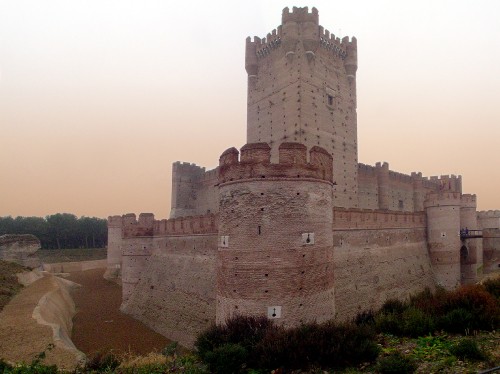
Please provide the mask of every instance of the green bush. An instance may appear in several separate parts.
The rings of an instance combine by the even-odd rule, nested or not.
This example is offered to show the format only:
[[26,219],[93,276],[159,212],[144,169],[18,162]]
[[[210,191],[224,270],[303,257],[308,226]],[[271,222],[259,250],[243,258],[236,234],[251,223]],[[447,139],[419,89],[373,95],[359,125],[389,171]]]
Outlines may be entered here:
[[215,373],[225,374],[238,373],[242,372],[245,368],[248,355],[247,350],[239,344],[231,343],[227,343],[217,347],[216,347],[211,351],[206,353],[205,357],[205,361],[208,365],[211,371]]
[[433,317],[426,314],[422,311],[414,307],[410,307],[404,311],[401,316],[402,333],[404,336],[415,337],[423,336],[427,335],[431,333],[435,330],[435,323]]
[[417,366],[414,361],[402,355],[398,351],[380,359],[379,360],[376,366],[376,372],[383,374],[407,374],[416,372]]
[[371,308],[370,310],[357,313],[357,314],[353,321],[357,326],[366,325],[374,325],[375,323],[375,314],[374,312]]
[[464,360],[466,359],[479,361],[486,360],[486,356],[484,352],[480,349],[475,340],[469,339],[462,339],[455,345],[450,348],[450,353],[460,359]]
[[322,324],[312,323],[306,324],[296,328],[276,330],[266,336],[257,348],[260,359],[258,367],[271,370],[278,368],[293,370],[307,370],[313,368],[342,368],[359,364],[365,362],[375,360],[379,353],[379,348],[375,343],[375,331],[365,326],[357,326],[352,323],[336,323],[331,320]]
[[84,367],[84,371],[109,371],[113,370],[119,366],[120,362],[118,358],[111,352],[97,352],[87,360]]
[[12,369],[12,366],[3,359],[0,359],[0,373],[4,373],[8,372],[9,369]]
[[237,316],[228,320],[225,325],[213,325],[208,329],[197,337],[195,344],[198,354],[203,361],[207,362],[207,354],[211,354],[216,348],[229,343],[237,344],[246,349],[248,354],[247,359],[247,366],[255,365],[259,358],[254,353],[256,344],[261,341],[266,334],[277,327],[273,325],[272,321],[263,316],[262,317],[242,316]]
[[468,310],[461,308],[453,309],[447,313],[438,320],[438,327],[443,330],[453,333],[464,333],[467,329],[471,329],[473,325],[473,315]]
[[389,314],[401,314],[408,306],[407,304],[400,300],[396,299],[388,299],[382,306],[380,310],[380,313]]
[[379,349],[375,342],[375,331],[367,325],[357,326],[353,323],[342,323],[326,322],[322,324],[312,323],[304,324],[298,327],[287,329],[274,325],[267,318],[243,317],[237,317],[227,321],[226,326],[213,326],[198,336],[196,344],[200,358],[215,372],[224,372],[254,369],[266,369],[271,370],[279,368],[294,370],[306,370],[314,367],[329,368],[339,368],[375,360],[379,353]]
[[403,332],[403,326],[400,314],[394,313],[379,313],[375,318],[375,327],[378,332],[391,334],[394,335],[401,336]]
[[162,354],[165,356],[171,356],[177,353],[178,346],[178,342],[175,341],[170,343],[162,350]]

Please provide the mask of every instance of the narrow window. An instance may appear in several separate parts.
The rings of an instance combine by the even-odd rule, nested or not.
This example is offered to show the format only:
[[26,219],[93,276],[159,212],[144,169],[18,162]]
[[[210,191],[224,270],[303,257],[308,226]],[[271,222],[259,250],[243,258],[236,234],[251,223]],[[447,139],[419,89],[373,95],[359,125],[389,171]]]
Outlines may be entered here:
[[333,106],[333,96],[331,95],[329,95],[327,96],[328,100],[328,104],[329,106]]

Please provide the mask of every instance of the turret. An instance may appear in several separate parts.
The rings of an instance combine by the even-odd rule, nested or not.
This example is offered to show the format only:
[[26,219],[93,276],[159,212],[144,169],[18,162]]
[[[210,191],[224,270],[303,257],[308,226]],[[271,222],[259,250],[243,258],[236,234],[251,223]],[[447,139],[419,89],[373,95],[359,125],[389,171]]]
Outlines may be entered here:
[[[463,240],[460,253],[461,257],[461,267],[462,283],[465,284],[475,283],[482,276],[483,260],[483,255],[482,238],[467,238]],[[461,199],[460,216],[460,229],[475,230],[479,229],[476,210],[477,204],[476,199],[476,195],[467,194],[463,194]]]
[[107,263],[107,268],[104,277],[107,279],[120,279],[121,275],[122,259],[122,231],[123,221],[121,216],[110,216],[107,223],[108,229]]
[[271,162],[278,163],[280,144],[292,142],[304,144],[308,149],[318,145],[333,156],[333,169],[336,173],[334,194],[335,204],[342,207],[358,207],[356,85],[355,78],[357,66],[357,43],[355,38],[345,38],[341,40],[319,25],[319,14],[316,8],[284,8],[282,15],[282,24],[262,38],[247,38],[245,67],[248,74],[247,143],[268,143],[271,148]]
[[390,198],[389,193],[390,189],[389,182],[389,165],[386,161],[383,164],[377,161],[376,166],[377,179],[378,185],[378,189],[379,209],[384,210],[388,210],[390,207]]
[[295,326],[307,321],[323,321],[333,318],[335,314],[334,298],[332,214],[332,156],[319,146],[309,150],[309,163],[306,146],[295,143],[284,143],[279,146],[279,159],[277,163],[269,163],[270,147],[259,144],[247,144],[241,150],[240,160],[228,162],[228,155],[234,155],[233,151],[225,152],[220,160],[219,191],[220,196],[219,225],[219,245],[217,257],[217,292],[216,319],[219,324],[236,314],[251,315],[265,315],[281,324]]
[[460,246],[461,247],[459,232],[460,232],[460,210],[461,204],[460,193],[456,192],[429,193],[424,203],[427,219],[427,236],[428,248],[435,277],[437,284],[449,290],[453,289],[461,284]]

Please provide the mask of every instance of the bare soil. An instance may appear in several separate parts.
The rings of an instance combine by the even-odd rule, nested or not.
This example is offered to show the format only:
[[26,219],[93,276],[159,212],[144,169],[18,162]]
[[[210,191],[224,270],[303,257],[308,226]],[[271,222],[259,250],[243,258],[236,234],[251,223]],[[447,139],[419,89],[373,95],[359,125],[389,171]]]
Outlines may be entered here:
[[168,339],[150,329],[142,323],[126,315],[119,310],[121,302],[121,287],[115,283],[103,279],[104,269],[95,269],[71,273],[68,279],[83,286],[71,294],[78,310],[73,320],[74,325],[72,339],[76,347],[90,357],[97,352],[110,351],[121,353],[147,354],[153,351],[160,351],[171,342]]

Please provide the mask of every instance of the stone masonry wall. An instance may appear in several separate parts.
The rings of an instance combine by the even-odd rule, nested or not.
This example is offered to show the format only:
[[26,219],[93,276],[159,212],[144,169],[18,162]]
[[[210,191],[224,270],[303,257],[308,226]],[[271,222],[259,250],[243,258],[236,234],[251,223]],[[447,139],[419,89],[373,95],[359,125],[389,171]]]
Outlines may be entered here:
[[378,163],[374,166],[362,164],[358,164],[358,185],[359,207],[363,209],[385,209],[393,211],[399,211],[416,212],[424,210],[423,203],[427,194],[431,192],[449,191],[454,192],[462,192],[460,176],[451,175],[433,176],[429,178],[423,177],[421,173],[414,172],[408,175],[390,170],[388,162]]
[[175,218],[187,216],[201,215],[217,213],[218,209],[217,189],[215,186],[217,183],[217,169],[207,171],[202,167],[188,163],[175,162],[172,167],[172,189],[170,218]]
[[404,213],[380,211],[345,210],[334,208],[333,230],[336,302],[336,318],[347,319],[354,317],[358,312],[370,309],[377,309],[389,298],[403,299],[427,287],[433,289],[435,284],[429,256],[427,251],[425,229],[425,215],[421,213]]
[[158,237],[154,238],[152,253],[138,279],[133,290],[122,306],[122,311],[138,319],[157,332],[188,347],[193,347],[195,336],[215,321],[215,255],[217,248],[217,236],[213,234],[200,234],[166,237]]

